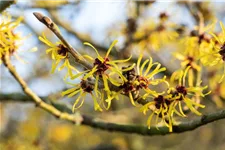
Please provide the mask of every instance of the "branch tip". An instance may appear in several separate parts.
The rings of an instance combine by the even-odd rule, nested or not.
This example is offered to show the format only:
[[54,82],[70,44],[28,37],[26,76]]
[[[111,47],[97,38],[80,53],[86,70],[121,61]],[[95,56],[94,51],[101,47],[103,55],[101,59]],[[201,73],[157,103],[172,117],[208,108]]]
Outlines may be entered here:
[[38,12],[34,12],[33,15],[41,22],[46,25],[49,29],[54,30],[56,30],[53,28],[54,24],[53,22],[49,17],[42,15],[42,14]]
[[43,17],[44,17],[41,13],[37,12],[33,12],[33,14],[38,20],[42,22]]

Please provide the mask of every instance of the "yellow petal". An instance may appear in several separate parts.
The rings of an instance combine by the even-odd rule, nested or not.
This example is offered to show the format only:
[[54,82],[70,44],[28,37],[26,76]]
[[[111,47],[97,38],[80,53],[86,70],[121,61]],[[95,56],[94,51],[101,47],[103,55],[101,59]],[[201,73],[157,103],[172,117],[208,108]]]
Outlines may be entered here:
[[104,74],[102,76],[104,87],[105,92],[106,91],[110,91],[109,87],[108,86],[107,76]]
[[77,78],[86,72],[81,72],[79,73],[78,73],[70,78],[72,79],[72,80]]
[[81,92],[77,99],[76,99],[74,104],[73,105],[72,109],[73,113],[74,113],[77,108],[76,106],[79,102],[81,97],[84,97],[85,96],[85,92],[84,94],[81,90]]
[[76,88],[71,88],[67,90],[62,92],[61,95],[64,96],[78,89]]
[[137,62],[137,73],[139,76],[140,73],[140,69],[139,71],[140,65],[140,63],[143,56],[141,53],[140,55]]
[[154,113],[152,112],[150,116],[148,117],[147,121],[148,129],[150,129],[151,123],[151,121],[153,117]]
[[135,103],[131,92],[129,92],[129,97],[131,102],[133,106],[137,106],[136,105]]
[[102,109],[99,105],[97,101],[95,96],[92,94],[91,95],[94,102],[94,108],[97,112],[97,110],[102,111]]
[[82,44],[89,46],[94,49],[97,55],[98,58],[102,63],[104,60],[99,54],[97,49],[91,44],[87,42],[85,42]]
[[109,81],[114,85],[117,86],[121,86],[121,83],[118,82],[112,78],[109,77]]
[[112,49],[118,41],[119,40],[114,40],[112,44],[110,46],[107,52],[105,57],[107,58],[108,57],[110,52],[111,52]]
[[129,58],[122,60],[115,60],[111,62],[118,63],[124,63],[128,61],[132,58],[132,54]]
[[121,72],[125,72],[130,70],[134,68],[135,64],[134,62],[131,66],[121,70],[123,71]]
[[154,64],[152,63],[153,59],[150,57],[147,69],[145,70],[144,75],[145,76],[148,74],[151,68]]
[[72,97],[81,91],[83,89],[79,88],[81,89],[77,89],[76,91],[72,92],[68,95],[68,98],[71,98]]
[[93,67],[95,68],[92,68],[92,70],[82,78],[85,80],[94,74],[97,70],[97,66]]
[[147,59],[147,61],[146,59],[142,65],[141,64],[140,74],[138,75],[142,75],[142,72],[146,64],[148,63],[149,59]]

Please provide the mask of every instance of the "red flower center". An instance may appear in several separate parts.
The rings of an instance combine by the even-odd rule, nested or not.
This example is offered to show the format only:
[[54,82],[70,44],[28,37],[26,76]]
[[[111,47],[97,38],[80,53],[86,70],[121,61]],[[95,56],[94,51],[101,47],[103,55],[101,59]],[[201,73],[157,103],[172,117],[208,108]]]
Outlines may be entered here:
[[166,100],[162,95],[159,95],[159,96],[154,99],[154,100],[156,103],[155,102],[155,107],[158,109],[160,109],[161,105],[164,109],[165,108],[165,104],[164,106],[165,103],[168,107],[170,105],[171,101],[170,102],[167,98]]
[[90,93],[92,92],[94,88],[92,88],[94,87],[90,85],[84,80],[83,79],[80,83],[81,87],[83,90],[84,91]]
[[137,86],[137,89],[142,89],[143,88],[147,89],[149,84],[148,78],[147,80],[146,78],[141,76],[137,76],[137,79],[140,84]]
[[183,86],[177,86],[176,89],[177,93],[180,93],[185,96],[187,95],[187,91],[185,87]]
[[110,66],[111,65],[107,64],[109,61],[109,59],[108,58],[104,58],[104,60],[102,63],[97,57],[94,62],[94,66],[97,66],[97,70],[96,73],[100,75],[104,73]]
[[57,46],[61,49],[58,50],[58,54],[62,56],[66,56],[68,51],[68,48],[63,45],[64,44],[60,44]]
[[222,57],[223,61],[225,61],[225,42],[222,47],[220,49],[219,53]]

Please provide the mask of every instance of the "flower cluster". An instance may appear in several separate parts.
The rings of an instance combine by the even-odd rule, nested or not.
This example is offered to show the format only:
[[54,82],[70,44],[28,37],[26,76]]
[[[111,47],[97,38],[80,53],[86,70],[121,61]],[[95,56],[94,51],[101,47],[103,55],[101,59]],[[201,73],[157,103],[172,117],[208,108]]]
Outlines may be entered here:
[[[102,109],[99,104],[97,99],[98,93],[93,92],[94,90],[94,86],[90,84],[88,84],[88,81],[82,79],[79,84],[70,84],[74,87],[72,88],[71,88],[63,92],[62,91],[62,96],[67,95],[69,96],[67,97],[72,97],[77,94],[79,93],[79,95],[75,101],[75,103],[74,103],[72,111],[75,112],[75,110],[79,108],[83,105],[84,101],[85,98],[88,93],[90,94],[94,102],[94,109],[97,110],[102,111]],[[80,105],[78,106],[77,106],[78,104]],[[80,102],[80,104],[78,103]],[[81,103],[80,101],[81,100]]]
[[[71,65],[69,59],[69,50],[62,42],[51,43],[45,36],[39,37],[41,41],[50,47],[46,52],[51,54],[52,64],[52,73],[58,68],[59,71],[66,67],[67,73],[64,79],[68,78],[76,83],[66,82],[72,86],[72,87],[62,93],[62,96],[76,97],[73,107],[73,112],[82,106],[87,95],[91,95],[93,102],[95,111],[101,111],[109,109],[113,100],[117,100],[121,97],[124,96],[128,97],[132,105],[137,107],[143,105],[140,109],[143,114],[147,114],[148,111],[151,111],[147,121],[147,124],[150,129],[154,115],[156,124],[162,123],[167,126],[170,132],[172,132],[175,121],[175,117],[188,117],[187,112],[191,112],[197,115],[202,115],[198,108],[204,108],[205,106],[201,104],[201,97],[204,97],[211,92],[205,93],[208,86],[201,86],[202,82],[202,65],[210,65],[212,66],[224,61],[225,57],[224,53],[225,47],[224,45],[225,39],[224,40],[225,30],[223,25],[221,22],[221,27],[224,35],[217,35],[211,32],[211,36],[205,32],[211,28],[211,26],[207,26],[203,28],[203,31],[199,29],[191,31],[189,37],[182,37],[179,43],[182,48],[182,51],[176,51],[173,56],[178,60],[181,61],[181,68],[173,73],[170,77],[170,81],[167,80],[166,76],[162,76],[166,68],[161,66],[161,64],[153,61],[151,57],[143,59],[143,53],[139,56],[136,63],[126,66],[123,65],[130,62],[132,56],[123,60],[115,60],[109,56],[116,44],[117,40],[113,41],[109,47],[105,55],[101,56],[96,48],[91,44],[87,42],[83,44],[96,51],[96,57],[92,57],[88,55],[83,55],[83,57],[89,61],[92,67],[87,67],[84,71],[80,71]],[[160,23],[154,26],[154,29],[149,36],[148,40],[155,49],[158,49],[162,44],[158,38],[159,33],[164,41],[174,40],[178,35],[176,31],[165,30],[170,26],[166,22],[168,19],[168,14],[162,13],[159,17]],[[215,59],[208,63],[207,58],[209,54],[215,55]],[[160,86],[164,88],[161,92],[156,88]],[[135,30],[131,32],[139,34],[140,32]],[[155,38],[157,42],[153,42]]]
[[223,23],[221,22],[220,21],[221,30],[222,28],[222,33],[217,35],[215,33],[211,32],[209,33],[215,38],[210,40],[210,45],[204,47],[200,49],[201,53],[201,59],[202,63],[206,66],[215,66],[221,64],[224,66],[224,67],[221,79],[220,78],[219,82],[222,82],[225,76],[225,28]]
[[0,16],[0,38],[1,36],[0,44],[0,58],[1,60],[3,56],[7,54],[8,55],[12,55],[12,54],[18,58],[20,61],[20,59],[16,53],[16,49],[17,50],[20,43],[21,39],[20,35],[15,33],[14,30],[19,24],[21,22],[22,18],[19,18],[16,20],[14,22],[8,14],[4,14]]
[[[168,85],[167,81],[166,80],[165,81],[166,77],[165,75],[162,79],[155,79],[155,76],[160,73],[166,70],[166,68],[165,67],[161,68],[161,64],[157,63],[158,62],[153,63],[153,61],[151,57],[150,58],[145,60],[141,66],[142,55],[141,54],[137,62],[136,72],[133,68],[133,70],[128,70],[123,72],[127,79],[127,82],[126,82],[121,86],[123,94],[128,95],[130,99],[132,104],[135,106],[135,104],[134,100],[137,101],[141,98],[142,99],[144,99],[150,95],[154,95],[158,93],[157,92],[151,89],[150,86],[158,85],[158,84],[163,82],[167,84]],[[140,93],[143,89],[144,93],[142,96]]]
[[[190,87],[186,84],[185,79],[187,75],[187,73],[190,68],[189,66],[184,72],[182,71],[180,72],[178,80],[178,84],[174,87],[169,87],[166,93],[162,94],[156,94],[154,95],[153,100],[146,104],[141,108],[141,110],[145,115],[148,110],[152,110],[152,112],[147,121],[148,127],[150,128],[151,121],[153,117],[154,114],[156,114],[156,123],[158,123],[158,119],[160,116],[162,122],[168,126],[170,132],[172,132],[173,119],[173,115],[175,114],[181,117],[186,117],[185,112],[184,114],[182,104],[185,104],[188,109],[197,115],[201,115],[201,114],[197,109],[198,107],[203,108],[206,106],[200,104],[199,101],[199,96],[203,97],[210,93],[211,92],[209,92],[205,94],[202,92],[208,87],[206,86],[203,87],[199,86],[192,86]],[[178,107],[179,111],[178,111],[176,107]]]
[[[179,35],[178,26],[169,22],[170,16],[164,12],[158,16],[158,23],[150,19],[142,25],[138,25],[138,20],[130,17],[127,21],[127,26],[125,32],[141,51],[135,63],[131,63],[132,56],[126,59],[117,60],[110,56],[111,51],[116,47],[117,40],[113,41],[103,57],[98,50],[90,43],[84,41],[84,45],[96,52],[96,57],[85,55],[81,56],[77,51],[73,53],[73,49],[67,43],[64,38],[59,36],[62,33],[54,32],[54,30],[60,31],[55,24],[48,18],[43,19],[41,14],[36,16],[39,20],[50,28],[62,41],[52,43],[45,35],[39,36],[39,40],[43,42],[47,47],[46,52],[52,61],[52,73],[66,69],[67,71],[64,77],[64,81],[72,87],[62,92],[60,95],[75,99],[72,109],[73,113],[82,106],[89,95],[92,98],[94,110],[99,111],[108,110],[114,100],[118,100],[122,97],[127,97],[131,106],[139,107],[141,112],[145,115],[150,112],[147,121],[148,129],[152,125],[154,117],[156,125],[162,124],[168,127],[169,132],[173,132],[173,126],[176,122],[176,117],[186,118],[190,112],[198,115],[202,115],[199,109],[205,107],[201,101],[202,98],[211,93],[212,100],[220,107],[224,104],[221,99],[225,99],[224,89],[225,89],[225,25],[220,21],[220,26],[222,30],[220,33],[211,30],[215,24],[204,26],[201,16],[200,19],[200,24],[192,30],[187,32],[187,36],[183,33]],[[7,55],[13,55],[17,57],[16,53],[21,40],[20,35],[15,33],[15,28],[21,23],[21,18],[12,21],[9,15],[4,14],[0,16],[0,61]],[[172,42],[176,43],[178,48],[173,53],[173,57],[180,63],[180,68],[172,73],[168,80],[165,74],[166,68],[159,63],[153,61],[152,57],[147,57],[143,55],[144,49],[157,50],[161,49],[164,45]],[[71,63],[72,55],[78,63],[86,67],[82,71],[74,67]],[[130,45],[127,40],[125,46]],[[202,86],[207,82],[209,86]]]
[[[189,36],[186,36],[180,39],[178,50],[175,51],[174,56],[176,59],[180,61],[181,67],[181,71],[189,67],[188,74],[188,85],[193,87],[194,83],[200,82],[202,77],[203,71],[209,75],[203,77],[204,80],[208,81],[210,90],[212,91],[212,99],[220,108],[223,104],[221,100],[222,95],[221,89],[223,89],[223,85],[225,74],[225,65],[224,61],[225,55],[225,45],[225,29],[224,24],[220,21],[220,26],[222,30],[220,33],[214,31],[215,22],[206,26],[202,25],[189,32]],[[180,69],[173,74],[171,78],[175,78],[176,74],[180,72]]]
[[[78,94],[79,95],[75,101],[73,107],[73,111],[81,107],[84,101],[86,94],[90,94],[94,102],[94,106],[95,110],[103,111],[102,106],[109,110],[112,99],[117,99],[120,94],[124,95],[128,95],[132,104],[136,106],[135,102],[139,99],[143,99],[149,96],[149,95],[157,93],[157,92],[149,88],[150,85],[156,85],[162,82],[169,84],[165,81],[166,77],[163,77],[163,79],[155,79],[155,76],[159,73],[166,70],[166,68],[161,68],[161,65],[158,63],[153,63],[152,58],[145,60],[141,66],[142,55],[138,58],[136,70],[134,68],[135,64],[125,67],[120,68],[119,65],[121,63],[125,63],[131,59],[131,56],[127,59],[121,60],[112,60],[108,57],[111,51],[117,42],[118,41],[114,41],[109,48],[105,56],[103,57],[99,54],[97,49],[89,43],[85,42],[84,44],[94,49],[97,55],[97,58],[93,58],[90,56],[83,56],[90,60],[93,64],[93,68],[80,72],[77,69],[73,68],[76,72],[76,74],[72,74],[74,73],[68,69],[68,73],[71,79],[73,80],[80,77],[80,83],[76,84],[71,84],[73,87],[63,92],[62,95],[68,95],[68,97],[72,97]],[[46,49],[46,53],[51,52],[51,57],[53,61],[53,71],[61,60],[65,64],[67,60],[69,65],[65,65],[66,67],[70,66],[69,61],[67,58],[68,52],[66,47],[62,43],[58,43],[52,44],[45,36],[38,38],[52,48]],[[143,95],[139,94],[142,90],[146,92]],[[114,90],[111,88],[114,87]],[[104,104],[107,103],[107,106]],[[133,78],[132,76],[133,71]],[[78,106],[76,105],[81,104]]]
[[[52,48],[46,49],[46,53],[51,53],[51,57],[53,60],[53,72],[61,60],[64,64],[59,69],[64,66],[68,68],[68,74],[72,80],[79,78],[79,83],[68,83],[74,87],[62,92],[63,96],[67,95],[68,97],[72,97],[78,95],[73,106],[73,111],[79,108],[83,105],[86,96],[88,93],[92,97],[95,111],[103,111],[103,108],[108,109],[110,108],[112,100],[124,95],[129,97],[131,104],[135,106],[139,103],[143,105],[140,110],[145,114],[151,109],[152,112],[147,121],[148,126],[150,127],[153,116],[156,115],[156,122],[157,124],[160,117],[162,121],[172,132],[172,126],[174,123],[174,114],[175,114],[181,117],[186,117],[186,115],[183,111],[182,105],[186,105],[189,110],[198,115],[202,114],[196,109],[205,107],[200,104],[199,97],[204,97],[203,91],[208,87],[206,86],[201,88],[200,83],[193,84],[193,81],[186,83],[185,80],[192,66],[188,65],[184,71],[176,71],[171,77],[171,83],[175,83],[178,79],[178,83],[173,86],[170,85],[165,76],[161,78],[155,78],[167,68],[161,66],[161,64],[157,62],[153,62],[152,58],[147,59],[142,62],[143,55],[141,54],[138,59],[136,64],[120,68],[119,64],[128,62],[131,58],[123,60],[112,60],[109,56],[110,52],[118,41],[114,41],[109,48],[104,57],[102,57],[94,46],[86,42],[83,44],[92,48],[96,52],[97,56],[96,58],[87,55],[83,56],[92,62],[93,68],[80,72],[69,64],[67,48],[61,43],[52,43],[44,36],[39,39]],[[161,84],[162,82],[167,86],[167,91],[160,91],[154,90],[154,86]],[[75,74],[70,70],[75,70],[77,74]],[[188,78],[189,80],[193,80],[192,78]],[[72,69],[69,70],[70,65]]]
[[[123,63],[129,61],[131,57],[127,59],[123,60],[110,60],[109,56],[110,52],[113,48],[117,41],[114,41],[109,48],[105,56],[104,57],[100,56],[97,49],[92,45],[86,42],[83,44],[89,46],[94,49],[97,55],[97,58],[93,58],[90,56],[83,56],[89,59],[93,62],[93,68],[79,73],[75,75],[73,75],[72,79],[76,78],[81,77],[81,81],[80,84],[76,84],[74,85],[75,87],[79,85],[79,88],[75,88],[69,89],[63,92],[63,96],[64,95],[70,94],[67,96],[74,95],[75,95],[81,91],[80,95],[77,99],[74,105],[73,110],[75,110],[75,107],[78,102],[80,98],[85,96],[85,93],[89,93],[91,94],[94,101],[94,106],[95,110],[103,111],[102,110],[101,105],[107,109],[109,109],[111,102],[111,100],[115,98],[119,93],[111,91],[110,86],[114,86],[118,87],[127,82],[127,80],[124,76],[122,72],[125,71],[131,70],[134,66],[134,64],[131,66],[125,69],[120,69],[118,65],[118,63]],[[106,94],[106,98],[105,102],[108,103],[108,106],[105,106],[103,101],[105,97]],[[103,87],[104,88],[99,88],[99,87]],[[82,92],[84,93],[82,96]],[[100,102],[97,101],[100,100]]]

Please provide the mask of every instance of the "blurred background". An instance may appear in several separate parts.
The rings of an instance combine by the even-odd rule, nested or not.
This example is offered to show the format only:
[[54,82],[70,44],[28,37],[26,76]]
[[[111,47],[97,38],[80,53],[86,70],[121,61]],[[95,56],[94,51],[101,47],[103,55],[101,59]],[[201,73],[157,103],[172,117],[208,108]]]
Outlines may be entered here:
[[[59,27],[62,33],[73,47],[75,47],[80,53],[95,56],[93,50],[83,46],[83,42],[88,42],[94,45],[100,52],[104,55],[112,41],[116,39],[119,41],[112,53],[112,57],[117,58],[126,58],[133,54],[132,61],[136,61],[140,53],[144,53],[146,57],[152,56],[154,60],[159,62],[168,68],[166,74],[169,75],[181,66],[171,57],[171,53],[177,49],[182,49],[178,44],[176,38],[188,35],[199,25],[198,11],[203,15],[205,25],[211,24],[215,20],[221,21],[225,24],[225,2],[221,1],[159,1],[109,0],[105,1],[101,0],[93,0],[81,1],[71,0],[45,1],[35,0],[31,1],[25,0],[19,0],[14,4],[5,10],[15,19],[22,16],[24,19],[20,26],[14,31],[24,37],[23,43],[18,50],[18,55],[27,63],[23,63],[12,57],[13,63],[19,73],[28,84],[30,88],[40,96],[51,101],[64,104],[71,108],[75,98],[67,98],[61,97],[60,92],[69,87],[63,80],[66,70],[52,74],[50,73],[51,67],[51,57],[45,54],[46,46],[41,43],[37,38],[44,32],[47,37],[52,41],[58,41],[54,34],[41,23],[33,16],[33,12],[40,12],[53,19]],[[225,131],[224,126],[225,120],[221,120],[207,125],[190,132],[160,136],[156,136],[150,137],[132,134],[117,133],[104,131],[85,126],[77,126],[57,119],[23,98],[23,93],[19,85],[12,77],[4,66],[0,65],[0,150],[29,150],[33,149],[42,150],[59,150],[63,149],[74,150],[139,150],[150,149],[154,150],[167,149],[181,149],[185,150],[194,149],[224,149],[225,145]],[[147,116],[144,116],[138,109],[133,107],[128,100],[124,99],[114,102],[111,109],[102,113],[94,112],[92,101],[88,96],[83,106],[79,111],[83,114],[94,116],[109,122],[124,124],[146,124]],[[200,111],[204,113],[213,112],[223,108],[223,101],[214,101],[207,99],[201,102],[206,105],[206,109]],[[34,47],[38,48],[38,52],[29,52]],[[184,121],[196,118],[190,114],[190,117]],[[150,32],[153,36],[155,32],[155,37],[149,38]]]

